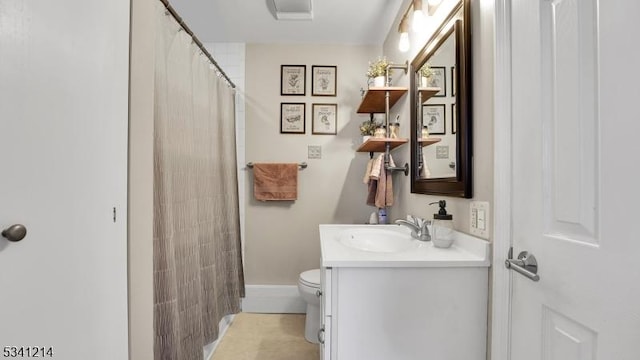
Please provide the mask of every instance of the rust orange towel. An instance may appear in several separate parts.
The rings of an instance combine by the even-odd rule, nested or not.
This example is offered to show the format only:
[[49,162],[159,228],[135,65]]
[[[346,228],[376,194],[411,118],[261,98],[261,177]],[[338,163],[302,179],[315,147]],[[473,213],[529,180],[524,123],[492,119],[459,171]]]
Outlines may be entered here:
[[297,187],[298,167],[298,163],[256,163],[253,168],[254,180],[254,196],[256,200],[265,201],[292,200],[297,200]]
[[[393,188],[392,175],[391,171],[385,169],[384,162],[384,154],[380,154],[375,160],[371,169],[370,177],[368,187],[367,205],[375,206],[379,208],[389,207],[393,205]],[[390,154],[389,157],[389,165],[395,168],[395,164]]]

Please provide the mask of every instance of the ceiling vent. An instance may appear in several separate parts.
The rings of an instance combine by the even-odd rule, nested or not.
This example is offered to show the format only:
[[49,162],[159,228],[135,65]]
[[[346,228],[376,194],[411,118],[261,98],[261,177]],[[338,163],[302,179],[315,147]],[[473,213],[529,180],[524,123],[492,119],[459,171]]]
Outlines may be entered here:
[[313,20],[312,4],[312,0],[272,0],[275,10],[275,16],[277,20]]

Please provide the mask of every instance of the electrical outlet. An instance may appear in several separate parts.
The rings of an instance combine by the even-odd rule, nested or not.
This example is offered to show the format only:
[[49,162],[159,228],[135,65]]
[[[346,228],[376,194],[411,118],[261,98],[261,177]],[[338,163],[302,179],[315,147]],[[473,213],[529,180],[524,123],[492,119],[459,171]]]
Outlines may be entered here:
[[489,239],[489,227],[490,223],[489,214],[489,202],[472,201],[470,208],[470,233],[477,236],[485,239]]
[[308,159],[321,159],[322,155],[322,147],[320,146],[315,146],[309,145],[308,148]]

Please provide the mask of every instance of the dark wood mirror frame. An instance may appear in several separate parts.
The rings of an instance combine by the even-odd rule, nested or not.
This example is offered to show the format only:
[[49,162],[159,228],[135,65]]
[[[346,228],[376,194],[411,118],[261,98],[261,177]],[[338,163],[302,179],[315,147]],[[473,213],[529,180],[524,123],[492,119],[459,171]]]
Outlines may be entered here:
[[[468,198],[472,198],[472,86],[470,0],[461,0],[460,4],[455,7],[446,19],[411,63],[410,89],[411,99],[411,192],[415,193]],[[417,73],[420,69],[447,38],[451,31],[455,33],[456,45],[456,81],[454,85],[456,89],[456,119],[457,123],[456,140],[456,177],[427,179],[419,178],[418,157],[422,153],[418,141],[418,134],[421,129],[417,126],[422,122],[418,118],[418,108],[417,85],[419,81]],[[462,20],[456,20],[461,12]]]

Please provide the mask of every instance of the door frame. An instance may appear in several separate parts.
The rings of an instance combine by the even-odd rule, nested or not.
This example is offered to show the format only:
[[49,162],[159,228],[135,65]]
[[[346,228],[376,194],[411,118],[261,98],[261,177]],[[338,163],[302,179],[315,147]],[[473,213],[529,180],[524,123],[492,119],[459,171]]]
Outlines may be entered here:
[[504,265],[509,249],[512,245],[512,225],[511,221],[512,199],[512,190],[511,179],[512,163],[511,120],[512,110],[511,41],[511,0],[496,0],[494,11],[494,163],[494,189],[501,189],[494,192],[493,254],[492,281],[491,335],[490,352],[491,360],[510,360],[511,302],[512,285],[510,272]]

